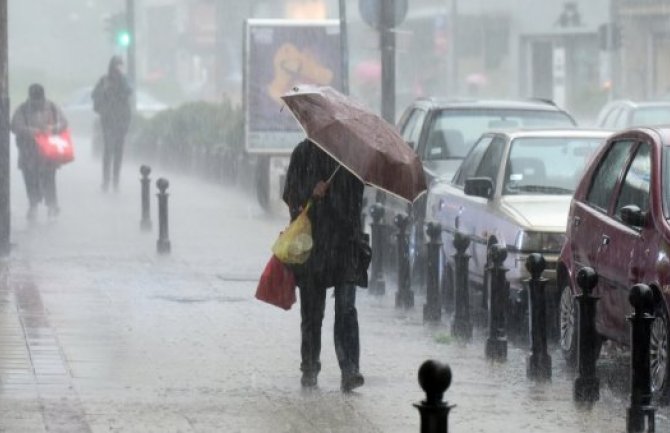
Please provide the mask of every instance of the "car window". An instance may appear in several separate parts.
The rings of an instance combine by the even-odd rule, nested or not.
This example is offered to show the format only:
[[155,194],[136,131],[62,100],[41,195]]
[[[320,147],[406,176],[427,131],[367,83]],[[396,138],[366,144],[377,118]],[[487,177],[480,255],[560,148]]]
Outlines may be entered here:
[[617,116],[614,124],[613,129],[618,130],[627,128],[629,124],[628,121],[629,115],[629,111],[626,107],[622,107],[619,112],[618,116]]
[[506,164],[503,191],[503,195],[524,194],[572,194],[583,172],[585,165],[604,139],[595,137],[522,137],[514,140],[511,144]]
[[639,108],[633,112],[632,124],[636,126],[651,125],[666,125],[670,123],[670,106],[660,106],[656,107],[649,107]]
[[614,129],[615,122],[618,115],[621,110],[619,107],[613,107],[605,116],[603,121],[600,125],[604,128],[610,129]]
[[424,119],[426,115],[426,111],[419,109],[415,109],[411,114],[404,127],[401,134],[403,138],[412,148],[416,150],[416,146],[419,140],[419,138],[423,124]]
[[431,124],[423,159],[454,159],[463,158],[478,138],[487,131],[494,129],[514,129],[523,128],[527,129],[550,128],[571,128],[575,126],[572,119],[565,113],[560,111],[500,108],[483,108],[459,109],[452,108],[441,110],[436,114]]
[[621,208],[628,205],[636,205],[643,211],[647,211],[649,207],[649,195],[650,187],[651,165],[650,146],[646,143],[642,143],[639,147],[631,163],[623,181],[615,209],[618,217]]
[[587,203],[601,210],[606,212],[615,187],[626,162],[627,162],[631,149],[634,144],[634,141],[619,141],[612,144],[604,157],[601,161],[591,181],[591,184],[586,199]]
[[475,173],[475,177],[487,177],[491,179],[495,186],[502,160],[505,146],[505,140],[499,136],[495,137],[485,152]]
[[486,150],[493,139],[493,136],[489,135],[484,135],[474,146],[462,163],[456,175],[454,184],[464,187],[465,181],[468,177],[473,177],[478,166]]

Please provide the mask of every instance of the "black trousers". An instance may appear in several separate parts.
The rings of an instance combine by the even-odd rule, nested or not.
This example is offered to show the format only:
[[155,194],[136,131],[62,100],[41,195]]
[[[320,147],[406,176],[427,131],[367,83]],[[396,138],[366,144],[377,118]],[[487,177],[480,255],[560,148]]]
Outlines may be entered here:
[[[357,311],[355,306],[356,286],[352,285],[343,285],[334,287],[335,307],[334,344],[339,365],[343,374],[351,374],[359,371],[360,344]],[[301,334],[302,338],[301,349],[301,371],[316,374],[320,371],[321,331],[325,310],[327,290],[300,287],[301,311]]]
[[37,160],[30,163],[23,164],[22,171],[28,199],[31,207],[36,207],[43,199],[47,207],[53,208],[58,206],[56,187],[56,175],[57,165],[44,160]]
[[111,180],[116,188],[118,185],[123,157],[124,144],[125,136],[127,132],[127,128],[117,126],[113,124],[108,124],[102,121],[103,143],[103,156],[102,160],[103,166],[103,186],[107,187]]

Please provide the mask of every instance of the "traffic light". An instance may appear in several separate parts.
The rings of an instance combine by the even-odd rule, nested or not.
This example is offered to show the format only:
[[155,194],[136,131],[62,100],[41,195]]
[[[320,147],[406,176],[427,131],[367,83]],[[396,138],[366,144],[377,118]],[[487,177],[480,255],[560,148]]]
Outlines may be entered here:
[[120,47],[124,48],[129,46],[132,41],[130,32],[128,27],[126,13],[120,12],[108,16],[105,20],[105,31],[109,34],[111,42]]

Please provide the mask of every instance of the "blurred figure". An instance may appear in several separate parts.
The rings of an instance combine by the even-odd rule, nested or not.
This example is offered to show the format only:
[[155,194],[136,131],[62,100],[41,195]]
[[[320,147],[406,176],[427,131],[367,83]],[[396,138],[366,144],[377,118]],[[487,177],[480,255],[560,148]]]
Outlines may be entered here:
[[29,88],[29,96],[27,101],[20,105],[14,113],[11,122],[11,130],[16,136],[16,142],[18,150],[18,167],[22,170],[29,202],[29,209],[26,217],[32,221],[36,216],[37,206],[43,199],[48,209],[48,215],[52,217],[58,215],[59,211],[56,189],[56,173],[59,163],[44,158],[40,153],[34,136],[38,133],[56,134],[67,128],[67,121],[62,111],[55,103],[46,99],[44,87],[39,84],[32,84]]
[[109,63],[107,74],[100,78],[92,93],[94,109],[100,116],[103,136],[103,178],[102,189],[106,192],[109,188],[111,180],[113,188],[117,191],[123,156],[123,149],[131,118],[131,103],[132,89],[123,71],[123,60],[118,56],[113,56]]

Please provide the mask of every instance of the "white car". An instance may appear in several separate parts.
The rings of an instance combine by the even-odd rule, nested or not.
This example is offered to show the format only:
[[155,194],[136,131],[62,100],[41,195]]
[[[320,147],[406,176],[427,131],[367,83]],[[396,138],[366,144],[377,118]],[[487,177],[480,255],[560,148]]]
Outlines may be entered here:
[[[538,252],[544,255],[547,265],[544,276],[555,284],[555,266],[565,237],[567,218],[571,198],[585,166],[597,148],[611,134],[606,131],[567,129],[563,130],[535,130],[490,132],[481,136],[471,149],[452,179],[435,182],[430,188],[427,199],[428,220],[440,223],[443,229],[444,267],[445,288],[453,287],[454,266],[453,261],[453,240],[456,230],[471,236],[469,275],[470,284],[475,288],[485,288],[488,248],[495,243],[506,245],[508,252],[505,266],[508,270],[507,276],[510,286],[510,299],[525,309],[526,302],[524,280],[529,276],[525,268],[525,260],[528,254]],[[549,290],[552,306],[558,298],[557,290]]]

